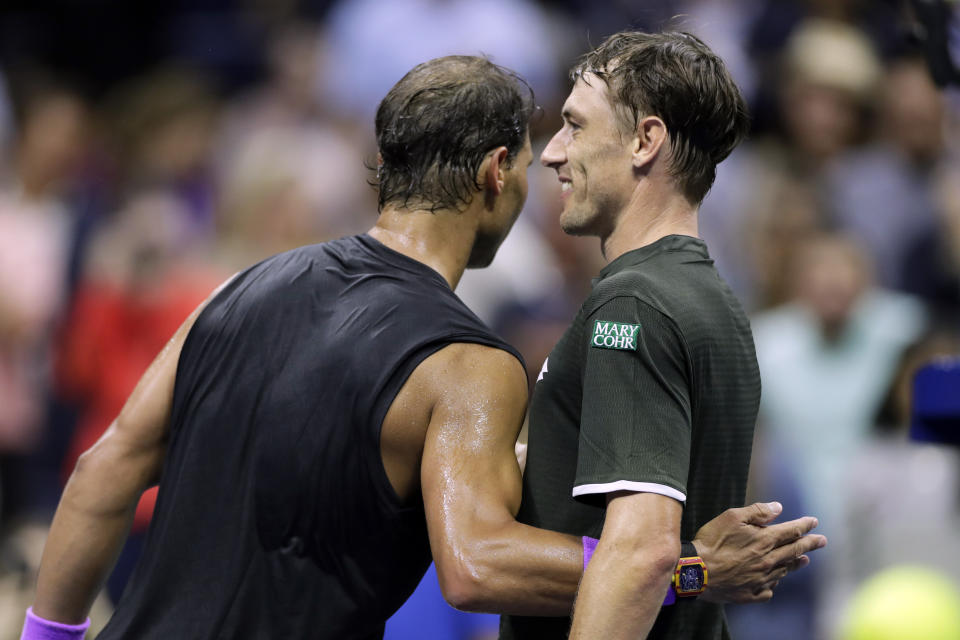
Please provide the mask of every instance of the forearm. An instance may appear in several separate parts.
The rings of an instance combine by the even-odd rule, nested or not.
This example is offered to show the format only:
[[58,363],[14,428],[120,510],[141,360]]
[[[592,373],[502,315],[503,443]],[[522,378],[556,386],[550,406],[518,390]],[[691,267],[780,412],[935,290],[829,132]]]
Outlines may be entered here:
[[460,585],[465,587],[462,602],[451,602],[459,609],[517,615],[546,616],[566,616],[570,614],[583,569],[582,543],[580,537],[539,529],[513,521],[475,540],[472,549],[465,553],[460,564]]
[[677,558],[673,551],[666,553],[661,549],[636,549],[627,544],[605,541],[601,538],[582,580],[574,611],[573,624],[570,636],[571,640],[601,638],[607,640],[644,638],[651,628],[661,608]]
[[58,506],[42,556],[33,608],[38,616],[59,622],[76,623],[86,619],[91,605],[114,563],[129,530],[137,501],[142,491],[142,483],[128,476],[122,463],[113,467],[108,457],[87,454],[71,477]]

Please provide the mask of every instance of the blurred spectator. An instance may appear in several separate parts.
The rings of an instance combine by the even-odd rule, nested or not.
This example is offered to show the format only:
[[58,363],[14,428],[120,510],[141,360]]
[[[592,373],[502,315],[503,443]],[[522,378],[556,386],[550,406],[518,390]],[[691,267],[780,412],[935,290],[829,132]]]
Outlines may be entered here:
[[327,52],[317,80],[320,95],[339,112],[371,122],[377,105],[392,85],[414,66],[429,59],[450,54],[489,55],[494,62],[517,71],[534,87],[540,103],[549,104],[559,92],[556,85],[565,70],[558,67],[556,49],[558,44],[551,36],[550,27],[542,10],[530,0],[490,0],[480,3],[469,0],[396,0],[389,2],[374,0],[341,0],[331,11],[324,35]]
[[932,193],[925,194],[936,203],[937,223],[925,230],[906,251],[903,288],[923,298],[930,304],[932,310],[942,321],[960,325],[960,166],[955,165],[947,167],[942,167],[928,185]]
[[19,130],[11,156],[12,172],[0,189],[0,451],[4,515],[22,508],[36,506],[47,485],[49,469],[37,459],[23,458],[38,452],[47,424],[51,339],[68,298],[68,274],[75,226],[68,199],[87,131],[85,104],[74,93],[54,85],[26,89],[19,100]]
[[220,257],[226,267],[237,270],[269,256],[299,246],[367,230],[376,220],[376,202],[374,193],[365,182],[363,158],[345,134],[335,128],[317,124],[266,128],[248,134],[243,145],[222,167],[222,193],[217,217]]
[[218,163],[225,162],[235,154],[237,148],[245,146],[247,139],[265,129],[280,128],[292,128],[315,125],[321,114],[314,87],[316,71],[321,62],[317,28],[303,23],[295,23],[278,30],[268,49],[268,72],[265,80],[231,101],[224,110],[222,131],[218,141]]
[[280,30],[270,46],[270,72],[265,82],[228,106],[218,142],[217,157],[218,182],[221,190],[217,215],[218,233],[225,262],[238,269],[270,255],[301,245],[364,231],[373,224],[376,214],[375,192],[366,184],[365,161],[375,156],[375,147],[366,148],[369,123],[363,123],[364,136],[357,135],[358,126],[347,120],[334,120],[320,110],[314,89],[315,74],[321,58],[316,28],[298,22]]
[[815,171],[837,156],[866,133],[866,110],[874,97],[881,70],[878,60],[868,40],[859,31],[842,23],[812,18],[799,26],[788,41],[784,55],[784,73],[780,94],[780,110],[786,142],[790,145],[787,163],[802,171]]
[[[944,100],[933,84],[923,61],[919,59],[905,59],[897,62],[888,70],[882,84],[876,143],[843,159],[831,175],[830,189],[835,203],[838,223],[861,241],[870,253],[878,269],[878,282],[884,286],[933,296],[922,280],[934,275],[923,261],[914,263],[910,254],[914,247],[925,238],[929,244],[931,234],[940,235],[940,205],[936,198],[936,184],[946,159]],[[926,266],[928,273],[918,274]]]
[[[746,47],[755,62],[760,79],[757,92],[749,99],[757,131],[764,134],[776,126],[777,83],[782,71],[778,63],[779,57],[799,29],[811,18],[846,25],[869,40],[869,45],[884,59],[903,53],[906,41],[902,24],[903,4],[901,0],[758,0],[753,22],[746,35]],[[842,59],[836,59],[839,69],[846,64]]]
[[717,183],[702,205],[701,230],[721,273],[750,307],[763,308],[784,302],[786,284],[784,279],[798,232],[804,234],[833,227],[835,202],[827,188],[837,161],[869,134],[868,115],[881,67],[867,39],[857,30],[842,23],[816,19],[805,22],[795,29],[780,60],[779,95],[780,131],[745,145],[719,166]]
[[190,221],[196,232],[202,234],[212,234],[216,194],[210,173],[219,107],[212,89],[201,77],[191,72],[170,68],[158,70],[137,78],[118,90],[108,101],[107,114],[117,145],[117,156],[122,190],[129,194],[143,189],[164,188],[179,199],[190,214]]
[[[57,469],[62,453],[62,434],[51,432],[51,368],[54,346],[53,341],[69,297],[69,271],[76,245],[77,223],[72,195],[88,132],[86,105],[75,93],[59,85],[31,78],[32,82],[20,87],[17,97],[17,130],[0,164],[0,374],[0,556],[0,638],[17,638],[23,609],[30,600],[45,533],[45,521],[59,494]],[[104,619],[104,604],[98,603],[95,614],[101,624]]]
[[832,541],[819,561],[828,567],[835,561],[833,549],[842,548],[847,534],[844,528],[849,488],[844,474],[853,458],[868,440],[873,418],[894,375],[902,351],[922,332],[926,316],[920,304],[912,298],[871,287],[870,261],[854,243],[841,236],[824,235],[805,242],[794,258],[792,301],[755,317],[753,327],[764,390],[761,402],[761,420],[767,434],[790,453],[810,511],[820,518],[819,531]]

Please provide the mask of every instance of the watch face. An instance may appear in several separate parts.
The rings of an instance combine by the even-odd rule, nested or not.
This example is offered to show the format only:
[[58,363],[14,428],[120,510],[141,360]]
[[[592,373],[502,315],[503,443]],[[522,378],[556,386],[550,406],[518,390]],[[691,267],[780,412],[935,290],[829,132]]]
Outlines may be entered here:
[[677,583],[679,592],[692,592],[699,591],[703,585],[703,568],[699,565],[687,565],[680,568]]

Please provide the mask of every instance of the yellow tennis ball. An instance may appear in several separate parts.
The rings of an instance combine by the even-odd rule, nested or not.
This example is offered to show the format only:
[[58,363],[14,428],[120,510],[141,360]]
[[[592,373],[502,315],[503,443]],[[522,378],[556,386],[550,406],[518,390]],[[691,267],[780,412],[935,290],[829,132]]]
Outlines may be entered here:
[[858,589],[847,611],[847,617],[840,636],[841,640],[960,640],[960,591],[956,585],[934,569],[916,566],[901,566],[885,570],[873,576]]

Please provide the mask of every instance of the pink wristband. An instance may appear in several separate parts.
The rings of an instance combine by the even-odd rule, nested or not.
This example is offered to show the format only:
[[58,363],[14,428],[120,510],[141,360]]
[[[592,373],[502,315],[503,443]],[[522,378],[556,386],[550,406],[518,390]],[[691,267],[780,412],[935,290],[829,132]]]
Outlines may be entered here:
[[85,634],[90,625],[89,617],[83,624],[71,625],[47,620],[36,615],[31,606],[26,613],[26,617],[21,635],[20,640],[83,640]]
[[[599,540],[586,536],[582,536],[583,554],[583,566],[585,571],[590,560],[595,550]],[[676,595],[672,584],[668,589],[662,606],[666,606],[673,605],[676,600]]]

